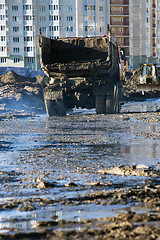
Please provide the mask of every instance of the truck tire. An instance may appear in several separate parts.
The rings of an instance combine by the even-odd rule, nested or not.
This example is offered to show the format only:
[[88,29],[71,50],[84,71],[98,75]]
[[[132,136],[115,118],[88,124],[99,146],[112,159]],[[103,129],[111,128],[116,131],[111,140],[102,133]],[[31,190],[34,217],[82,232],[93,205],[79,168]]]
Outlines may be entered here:
[[97,114],[101,114],[105,113],[105,96],[103,95],[100,95],[96,96],[96,112]]
[[119,92],[119,88],[116,84],[114,87],[114,89],[113,96],[106,96],[106,113],[112,114],[115,113],[119,113],[120,111],[120,99]]
[[114,113],[119,113],[120,111],[120,93],[119,88],[116,84],[114,87],[114,97],[113,95],[114,101]]
[[66,108],[62,99],[55,100],[51,100],[45,99],[45,103],[47,114],[49,117],[56,116],[64,116],[66,113]]

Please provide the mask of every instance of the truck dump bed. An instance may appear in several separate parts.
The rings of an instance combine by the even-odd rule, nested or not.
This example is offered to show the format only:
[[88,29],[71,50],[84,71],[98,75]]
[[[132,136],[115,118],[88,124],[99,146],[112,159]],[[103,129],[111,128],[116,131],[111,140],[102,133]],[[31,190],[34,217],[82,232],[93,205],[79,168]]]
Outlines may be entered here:
[[[40,34],[40,48],[41,62],[42,70],[50,77],[60,76],[64,75],[68,77],[73,77],[92,76],[93,74],[102,75],[106,74],[111,64],[110,53],[110,48],[111,42],[108,37],[98,37],[76,38],[78,37],[72,38],[66,38],[53,40],[48,38],[44,37]],[[115,48],[115,54],[117,50],[116,48],[116,44],[112,43],[112,48]],[[117,53],[116,58],[117,60]]]
[[111,32],[108,28],[107,36],[99,37],[89,37],[81,38],[83,37],[66,38],[53,40],[45,37],[40,34],[40,44],[39,42],[41,64],[42,70],[46,73],[49,78],[49,83],[43,86],[43,90],[46,109],[48,116],[64,115],[71,109],[75,107],[88,108],[86,109],[96,108],[96,113],[118,113],[120,110],[120,103],[122,90],[120,70],[120,60],[119,56],[120,50],[111,34]]

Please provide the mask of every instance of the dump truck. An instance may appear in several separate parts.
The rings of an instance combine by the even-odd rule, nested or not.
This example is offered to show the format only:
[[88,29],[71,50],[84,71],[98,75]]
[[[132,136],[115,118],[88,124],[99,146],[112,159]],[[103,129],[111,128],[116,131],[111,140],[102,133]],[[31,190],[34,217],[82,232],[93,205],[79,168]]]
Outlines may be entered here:
[[137,85],[137,92],[139,92],[143,94],[144,95],[146,93],[152,93],[150,94],[156,93],[160,91],[160,76],[159,68],[157,64],[149,63],[145,64],[142,64],[140,73],[138,81],[139,81]]
[[122,85],[120,69],[121,69],[121,61],[124,62],[124,52],[117,44],[114,39],[109,28],[107,35],[98,37],[82,37],[64,38],[52,39],[42,36],[41,32],[40,30],[39,39],[40,55],[41,67],[44,72],[49,78],[49,82],[43,86],[44,99],[47,113],[49,117],[56,116],[65,115],[67,112],[75,107],[80,108],[78,107],[90,109],[95,108],[97,114],[114,113],[118,113],[120,110],[122,91]]

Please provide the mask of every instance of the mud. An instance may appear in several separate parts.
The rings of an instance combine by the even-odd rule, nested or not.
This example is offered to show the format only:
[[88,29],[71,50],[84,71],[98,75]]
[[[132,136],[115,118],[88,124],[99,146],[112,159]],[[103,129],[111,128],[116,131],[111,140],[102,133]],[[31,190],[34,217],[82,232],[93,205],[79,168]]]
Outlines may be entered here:
[[45,113],[45,109],[43,97],[42,81],[43,83],[49,80],[44,76],[39,76],[32,78],[23,77],[19,75],[12,71],[9,71],[9,72],[5,74],[0,76],[0,112],[7,112],[7,113],[11,111],[26,111],[32,113],[41,114]]
[[[130,107],[125,103],[120,114],[115,115],[97,115],[92,111],[76,110],[64,117],[54,117],[49,119],[44,115],[27,115],[27,112],[17,113],[5,113],[1,116],[0,135],[0,239],[138,239],[160,239],[160,152],[160,116],[160,112],[126,113]],[[138,108],[135,104],[131,103],[132,107]]]

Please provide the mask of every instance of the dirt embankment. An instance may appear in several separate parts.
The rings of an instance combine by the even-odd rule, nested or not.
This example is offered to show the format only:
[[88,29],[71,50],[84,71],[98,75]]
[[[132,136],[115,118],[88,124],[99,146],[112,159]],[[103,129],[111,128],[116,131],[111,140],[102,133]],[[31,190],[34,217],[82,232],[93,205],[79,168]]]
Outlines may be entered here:
[[8,73],[1,76],[0,77],[0,111],[3,112],[11,110],[17,111],[21,111],[23,110],[29,112],[40,113],[45,112],[45,108],[44,104],[43,95],[42,83],[46,81],[47,81],[47,77],[43,76],[38,76],[33,78],[29,78],[20,76],[14,72],[13,71],[9,71]]

